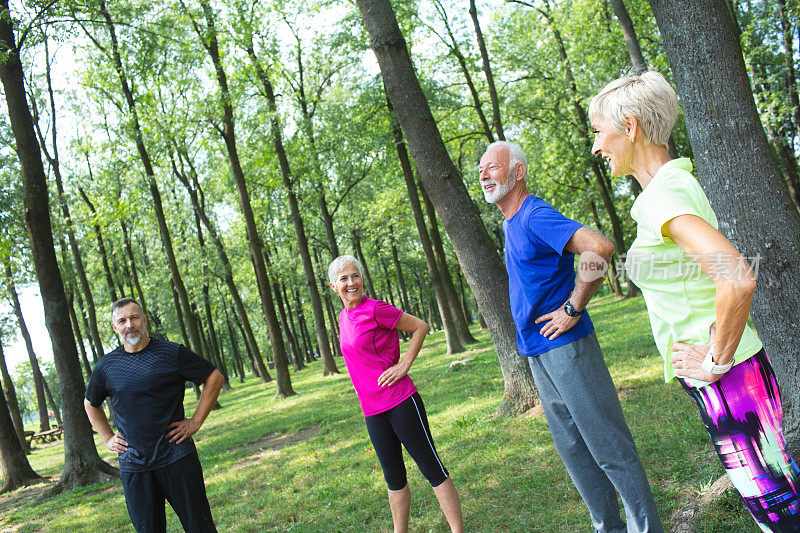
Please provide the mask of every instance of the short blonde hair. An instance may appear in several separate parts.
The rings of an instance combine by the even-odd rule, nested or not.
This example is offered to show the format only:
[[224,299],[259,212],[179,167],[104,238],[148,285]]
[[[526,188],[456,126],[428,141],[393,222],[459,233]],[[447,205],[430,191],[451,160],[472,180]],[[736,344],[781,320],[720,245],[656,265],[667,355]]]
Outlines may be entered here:
[[679,114],[679,110],[676,93],[661,73],[652,71],[647,71],[640,74],[624,76],[608,84],[590,101],[589,116],[601,115],[610,120],[617,132],[624,134],[627,121],[625,117],[631,115],[636,117],[639,126],[649,142],[659,146],[666,146]]
[[332,261],[329,266],[328,272],[330,283],[334,284],[338,273],[346,264],[354,264],[360,273],[362,269],[360,262],[354,257],[350,255],[341,255]]

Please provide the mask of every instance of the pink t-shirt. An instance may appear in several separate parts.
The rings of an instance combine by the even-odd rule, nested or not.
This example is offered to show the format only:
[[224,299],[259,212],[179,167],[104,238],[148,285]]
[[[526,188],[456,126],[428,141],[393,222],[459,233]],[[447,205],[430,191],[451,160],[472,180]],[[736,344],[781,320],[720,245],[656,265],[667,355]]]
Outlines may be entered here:
[[395,327],[403,312],[389,304],[363,296],[361,303],[351,309],[344,308],[340,313],[340,345],[345,362],[365,416],[369,416],[384,412],[403,402],[417,391],[410,377],[405,376],[389,387],[380,387],[376,381],[384,371],[399,361],[400,353],[398,333]]

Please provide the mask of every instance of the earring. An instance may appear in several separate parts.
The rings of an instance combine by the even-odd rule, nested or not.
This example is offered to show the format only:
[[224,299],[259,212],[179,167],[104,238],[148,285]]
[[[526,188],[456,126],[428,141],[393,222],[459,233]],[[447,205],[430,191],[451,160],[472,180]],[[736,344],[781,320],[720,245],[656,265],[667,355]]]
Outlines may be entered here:
[[632,136],[631,138],[630,136],[629,140],[632,144],[634,142],[634,138]]

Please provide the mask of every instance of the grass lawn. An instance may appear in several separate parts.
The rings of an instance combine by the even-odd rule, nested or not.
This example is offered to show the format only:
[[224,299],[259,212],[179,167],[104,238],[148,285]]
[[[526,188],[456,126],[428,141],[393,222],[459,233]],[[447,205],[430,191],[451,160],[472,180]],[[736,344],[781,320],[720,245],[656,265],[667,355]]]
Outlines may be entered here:
[[[297,396],[284,400],[274,400],[275,384],[264,385],[251,378],[219,396],[224,409],[213,412],[195,439],[203,465],[211,508],[220,531],[247,532],[375,532],[392,530],[383,477],[366,431],[359,405],[347,374],[322,378],[320,361],[291,376]],[[502,396],[502,375],[487,332],[473,329],[480,342],[464,354],[445,356],[443,333],[432,334],[410,372],[425,401],[437,447],[460,493],[467,531],[502,532],[521,531],[590,532],[589,515],[554,449],[545,420],[534,416],[495,420],[492,415]],[[723,473],[694,405],[676,383],[663,384],[662,362],[655,349],[642,299],[621,302],[606,298],[596,300],[590,310],[610,369],[621,396],[622,404],[652,486],[662,520],[668,526],[672,512],[694,500]],[[119,482],[86,487],[35,505],[42,484],[0,497],[0,531],[102,532],[131,531]],[[406,455],[412,498],[411,531],[449,531],[430,487]],[[704,513],[697,529],[701,532],[758,532],[737,496],[729,494]],[[34,470],[45,476],[59,476],[63,465],[63,444],[37,445],[29,458]],[[457,372],[446,371],[451,360],[475,356],[473,367]],[[168,531],[182,531],[175,515],[168,509]],[[186,412],[194,412],[195,396],[187,389]],[[101,456],[115,463],[112,454],[96,439]],[[337,358],[337,365],[344,372],[344,362]]]

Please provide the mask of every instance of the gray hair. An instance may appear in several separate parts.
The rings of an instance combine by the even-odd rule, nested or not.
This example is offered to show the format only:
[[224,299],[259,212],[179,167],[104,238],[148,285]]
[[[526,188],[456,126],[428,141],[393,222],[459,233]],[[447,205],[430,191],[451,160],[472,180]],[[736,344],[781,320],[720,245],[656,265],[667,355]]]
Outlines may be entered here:
[[491,149],[497,147],[503,147],[508,149],[509,155],[509,167],[512,172],[515,169],[517,164],[523,164],[523,165],[527,173],[527,159],[524,152],[518,143],[509,141],[495,141],[488,146],[486,150],[487,152]]
[[667,146],[668,140],[679,115],[679,110],[676,93],[661,73],[653,71],[647,71],[637,75],[624,76],[608,84],[590,101],[589,116],[601,115],[609,119],[618,133],[625,134],[626,116],[635,116],[639,126],[649,142],[659,146]]
[[123,298],[112,303],[111,310],[112,319],[114,313],[116,310],[131,304],[137,305],[142,313],[144,313],[144,310],[138,302],[132,298]]
[[350,255],[341,255],[333,260],[330,264],[328,271],[329,279],[331,284],[334,284],[338,273],[346,264],[354,264],[360,273],[362,269],[360,262],[354,257]]

